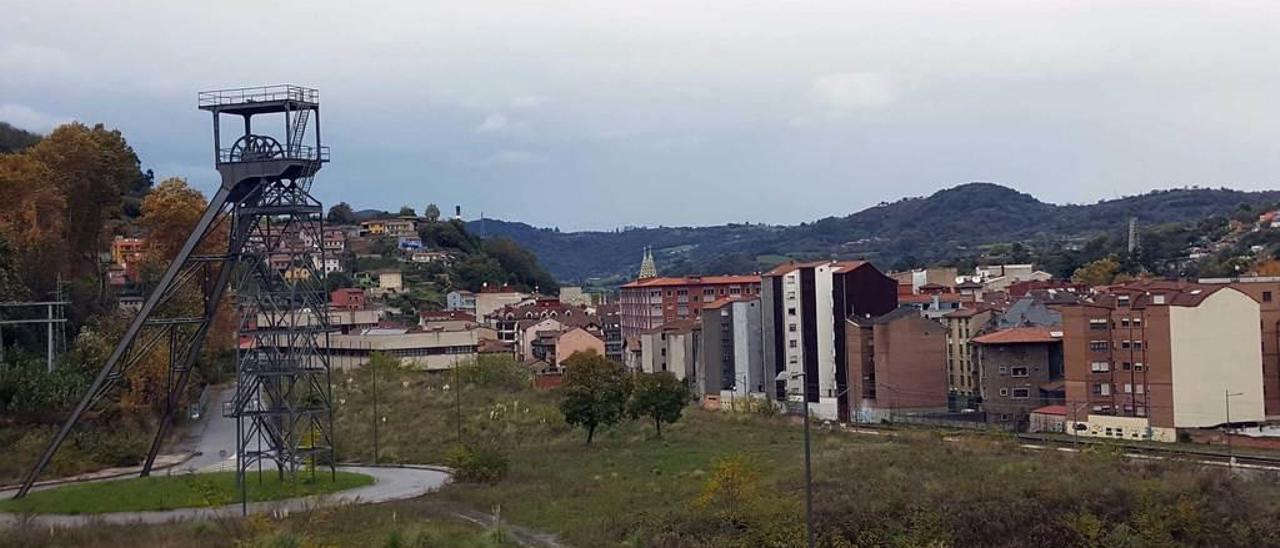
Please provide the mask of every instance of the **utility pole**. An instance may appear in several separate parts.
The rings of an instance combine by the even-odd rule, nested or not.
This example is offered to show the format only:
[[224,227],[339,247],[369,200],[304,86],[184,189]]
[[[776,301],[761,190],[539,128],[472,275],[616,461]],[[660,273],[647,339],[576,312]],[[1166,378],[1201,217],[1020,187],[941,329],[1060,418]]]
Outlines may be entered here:
[[1234,456],[1230,430],[1231,426],[1230,411],[1230,398],[1243,395],[1243,393],[1232,393],[1228,389],[1224,389],[1224,398],[1226,418],[1226,427],[1224,430],[1224,434],[1226,441],[1228,456],[1228,467],[1231,472],[1234,468]]
[[369,366],[371,370],[372,380],[373,425],[373,463],[376,467],[378,463],[379,449],[379,419],[377,393],[377,360],[374,360],[372,354],[370,354]]
[[457,360],[457,356],[455,353],[453,357],[454,381],[455,403],[455,415],[456,439],[458,444],[462,444],[461,421],[460,388],[461,390],[459,365]]
[[804,431],[804,464],[805,498],[806,544],[807,548],[814,548],[815,544],[812,509],[813,505],[811,467],[811,439],[810,412],[807,397],[807,376],[804,371],[793,373],[783,371],[776,376],[774,381],[802,379],[802,383],[800,392],[803,411]]

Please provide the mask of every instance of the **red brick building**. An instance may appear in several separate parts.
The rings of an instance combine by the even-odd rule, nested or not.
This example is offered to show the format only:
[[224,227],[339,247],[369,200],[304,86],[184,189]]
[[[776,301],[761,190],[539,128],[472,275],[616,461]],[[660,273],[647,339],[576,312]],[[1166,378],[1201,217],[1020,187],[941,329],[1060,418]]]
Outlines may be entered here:
[[894,412],[946,410],[948,403],[948,386],[946,368],[947,328],[938,322],[922,317],[917,309],[904,306],[881,316],[870,318],[850,318],[845,333],[846,361],[848,385],[848,405],[859,423],[889,418]]
[[340,288],[331,293],[331,308],[339,310],[360,310],[366,308],[366,298],[364,290],[359,288]]
[[639,279],[621,286],[619,301],[622,338],[638,336],[641,332],[661,326],[667,322],[679,319],[697,319],[703,306],[723,297],[756,295],[760,294],[761,278],[755,275],[735,276],[707,276],[659,277]]

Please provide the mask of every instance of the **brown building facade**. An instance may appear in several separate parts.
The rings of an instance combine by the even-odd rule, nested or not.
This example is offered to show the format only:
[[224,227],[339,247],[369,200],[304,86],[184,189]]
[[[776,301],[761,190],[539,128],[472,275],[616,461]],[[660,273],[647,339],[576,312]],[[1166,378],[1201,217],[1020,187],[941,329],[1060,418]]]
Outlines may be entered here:
[[1230,288],[1167,282],[1156,282],[1111,288],[1088,301],[1058,307],[1062,315],[1065,394],[1069,425],[1084,435],[1176,441],[1176,429],[1211,427],[1226,423],[1224,397],[1231,397],[1231,415],[1233,422],[1263,421],[1263,372],[1259,306],[1251,297]]
[[875,318],[849,318],[845,330],[846,366],[849,388],[846,399],[856,422],[872,422],[891,417],[893,413],[919,411],[939,411],[947,409],[948,393],[946,369],[946,328],[938,322],[921,317],[918,309],[902,307],[894,311]]

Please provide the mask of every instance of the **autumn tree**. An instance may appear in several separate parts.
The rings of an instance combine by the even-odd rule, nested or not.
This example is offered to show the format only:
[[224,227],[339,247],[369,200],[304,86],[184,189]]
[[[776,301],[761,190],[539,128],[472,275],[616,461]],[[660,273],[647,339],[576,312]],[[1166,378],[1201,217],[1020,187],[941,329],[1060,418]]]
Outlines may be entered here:
[[1113,283],[1120,269],[1120,264],[1114,257],[1109,256],[1087,263],[1075,270],[1072,276],[1073,282],[1094,286],[1105,285]]
[[627,403],[627,411],[632,418],[646,417],[652,419],[657,437],[661,437],[661,424],[666,423],[673,423],[679,420],[683,410],[692,399],[692,392],[686,383],[676,378],[674,374],[668,371],[651,373],[642,373],[635,378],[630,397]]
[[597,428],[614,425],[623,417],[629,389],[628,378],[621,366],[593,351],[573,353],[564,363],[566,370],[564,377],[563,392],[559,407],[569,425],[582,427],[587,430],[586,444],[591,445]]
[[66,201],[62,193],[51,182],[53,175],[49,167],[27,154],[0,154],[0,235],[9,245],[12,252],[13,271],[25,286],[39,293],[50,288],[57,273],[67,271],[68,245],[64,238]]
[[77,122],[58,127],[25,153],[48,168],[48,181],[64,199],[63,226],[67,248],[72,252],[68,275],[75,277],[92,274],[102,279],[101,265],[97,255],[105,246],[106,225],[109,220],[120,217],[124,194],[133,189],[142,177],[137,156],[118,130],[109,130],[100,124],[91,128]]
[[[144,280],[154,281],[176,256],[209,205],[202,193],[191,187],[182,178],[171,178],[162,182],[143,200],[138,224],[145,231],[146,245],[142,271]],[[208,333],[204,350],[205,363],[212,361],[217,354],[230,350],[235,326],[228,297],[224,296]],[[225,252],[228,241],[227,224],[223,222],[215,224],[193,252],[204,255],[214,255]],[[203,294],[198,286],[191,286],[171,299],[171,306],[181,307],[186,315],[198,316],[202,314]]]

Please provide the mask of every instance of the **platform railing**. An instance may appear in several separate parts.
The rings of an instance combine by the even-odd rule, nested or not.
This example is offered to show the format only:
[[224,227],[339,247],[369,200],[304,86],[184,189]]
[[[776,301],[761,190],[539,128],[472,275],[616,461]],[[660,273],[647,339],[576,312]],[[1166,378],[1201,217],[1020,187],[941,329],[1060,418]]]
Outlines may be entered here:
[[300,102],[314,103],[318,102],[318,90],[294,85],[283,84],[279,85],[248,87],[206,91],[198,93],[198,107],[208,107],[228,105],[235,105],[259,102],[282,101],[288,100]]
[[288,151],[280,151],[269,156],[262,154],[247,153],[237,149],[229,148],[218,149],[218,163],[231,163],[256,162],[274,160],[296,160],[330,162],[330,147],[326,146],[317,147],[299,145]]

